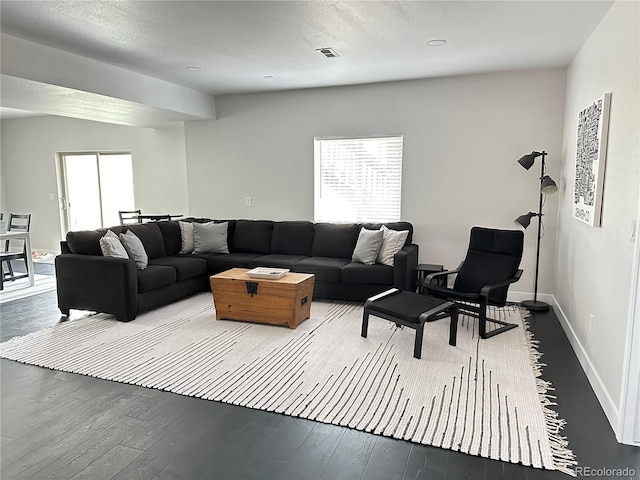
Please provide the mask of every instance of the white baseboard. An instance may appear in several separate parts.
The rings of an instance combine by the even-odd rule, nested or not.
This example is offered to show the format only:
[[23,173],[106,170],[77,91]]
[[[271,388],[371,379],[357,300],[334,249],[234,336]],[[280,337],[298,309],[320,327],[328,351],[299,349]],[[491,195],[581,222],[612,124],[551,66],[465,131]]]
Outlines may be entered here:
[[[618,408],[613,401],[587,353],[582,345],[563,310],[559,306],[557,301],[553,295],[549,294],[538,294],[538,300],[548,303],[553,309],[585,373],[590,384],[593,389],[618,440],[620,439],[620,432],[618,432],[618,425],[620,425],[620,413]],[[508,291],[508,301],[517,303],[534,298],[531,292],[514,292]]]
[[582,345],[564,312],[558,304],[555,298],[551,295],[552,300],[550,304],[552,305],[559,321],[584,371],[591,386],[619,442],[620,440],[620,433],[617,429],[620,424],[620,412],[618,407],[612,399],[583,346]]
[[[508,302],[519,303],[526,300],[533,300],[533,293],[529,292],[518,292],[508,291],[507,300]],[[545,302],[551,305],[554,300],[552,295],[548,294],[540,294],[536,295],[538,300]]]

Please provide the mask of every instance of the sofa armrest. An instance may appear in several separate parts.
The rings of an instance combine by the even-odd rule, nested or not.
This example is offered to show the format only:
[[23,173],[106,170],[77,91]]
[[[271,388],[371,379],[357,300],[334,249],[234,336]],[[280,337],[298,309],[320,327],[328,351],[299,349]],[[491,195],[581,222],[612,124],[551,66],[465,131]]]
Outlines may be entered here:
[[403,290],[415,292],[416,286],[416,278],[415,269],[418,264],[418,244],[412,244],[407,246],[406,246],[394,256],[394,269],[393,273],[394,277],[394,287]]
[[70,309],[78,309],[102,312],[114,314],[121,321],[129,321],[134,319],[138,311],[137,284],[137,275],[135,261],[127,259],[89,255],[70,254],[63,254],[55,258],[58,305],[63,314],[68,314]]

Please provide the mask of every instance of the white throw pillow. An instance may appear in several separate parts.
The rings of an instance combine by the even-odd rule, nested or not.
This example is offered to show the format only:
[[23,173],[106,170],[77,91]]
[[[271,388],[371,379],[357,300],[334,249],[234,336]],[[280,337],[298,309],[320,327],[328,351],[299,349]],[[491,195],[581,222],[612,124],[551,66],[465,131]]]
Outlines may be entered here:
[[193,223],[193,231],[194,249],[192,253],[196,254],[203,253],[214,253],[227,254],[229,253],[227,241],[228,222],[218,223],[209,222],[205,224]]
[[105,256],[128,259],[129,257],[126,251],[117,235],[112,231],[108,230],[104,236],[99,240],[100,247],[103,254]]
[[377,262],[390,266],[394,266],[394,255],[402,249],[409,233],[409,230],[398,231],[390,229],[383,225],[381,229],[383,233],[382,244],[377,257]]
[[188,222],[178,221],[181,232],[181,249],[179,253],[184,254],[192,253],[194,248],[193,237],[193,223]]
[[358,262],[367,265],[373,265],[375,262],[382,244],[383,234],[383,230],[369,230],[361,227],[356,246],[352,255],[352,261]]
[[137,269],[141,270],[146,268],[148,264],[148,257],[141,241],[132,231],[127,231],[127,232],[120,234],[120,240],[128,255],[131,259],[135,261]]

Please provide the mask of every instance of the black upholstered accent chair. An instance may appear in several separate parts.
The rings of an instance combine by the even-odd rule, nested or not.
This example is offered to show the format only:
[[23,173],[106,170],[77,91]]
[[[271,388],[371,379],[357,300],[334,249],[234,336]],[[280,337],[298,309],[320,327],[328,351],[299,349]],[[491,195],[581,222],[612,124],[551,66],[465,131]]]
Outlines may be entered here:
[[[516,325],[487,317],[487,306],[505,306],[509,285],[521,279],[522,271],[519,267],[523,251],[524,235],[522,231],[493,229],[474,227],[471,230],[469,246],[465,259],[456,270],[434,273],[425,278],[424,293],[458,303],[459,309],[479,318],[479,333],[481,338],[488,338],[516,327]],[[442,285],[438,280],[445,279],[444,285],[447,285],[448,276],[456,274],[452,289]],[[491,322],[501,325],[487,332],[486,322]]]
[[[28,277],[28,270],[27,255],[32,253],[26,251],[26,242],[21,239],[15,239],[13,240],[6,240],[3,251],[0,254],[0,261],[2,264],[2,278],[3,282],[16,280],[22,278]],[[8,226],[6,231],[24,231],[28,232],[30,228],[30,224],[31,214],[17,214],[11,213]],[[15,273],[12,266],[11,261],[21,259],[24,261],[26,273]],[[16,247],[16,242],[21,242],[20,247]]]
[[138,216],[141,214],[141,210],[139,208],[138,210],[122,211],[118,211],[120,221],[120,225],[123,226],[127,224],[138,223],[142,223],[142,219]]

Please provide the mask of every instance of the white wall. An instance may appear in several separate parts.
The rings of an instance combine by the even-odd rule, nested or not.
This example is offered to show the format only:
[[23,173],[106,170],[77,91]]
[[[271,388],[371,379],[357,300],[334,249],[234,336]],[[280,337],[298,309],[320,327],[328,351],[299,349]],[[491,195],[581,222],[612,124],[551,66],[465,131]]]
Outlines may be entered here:
[[[57,152],[131,150],[133,160],[134,190],[136,207],[151,213],[167,213],[188,214],[184,130],[183,126],[157,129],[124,126],[53,116],[4,119],[0,122],[2,154],[1,172],[2,180],[2,212],[32,213],[32,248],[54,251],[59,251],[59,241],[63,236],[60,225],[55,160]],[[49,193],[54,194],[55,201],[49,200]]]
[[[555,295],[567,333],[613,426],[617,429],[625,360],[626,341],[630,331],[632,287],[631,281],[634,264],[634,243],[630,238],[632,224],[638,217],[640,181],[640,81],[639,3],[620,1],[614,4],[568,68],[565,125],[562,161],[562,180],[560,184]],[[576,133],[577,113],[607,91],[612,95],[603,203],[602,228],[594,228],[571,218],[571,212],[576,152]],[[594,314],[594,330],[589,330],[589,317]]]
[[[371,85],[216,97],[217,121],[186,122],[186,141],[190,213],[196,215],[226,218],[313,219],[313,136],[334,135],[404,133],[402,218],[415,224],[415,240],[420,246],[420,261],[456,267],[466,251],[470,227],[474,225],[513,228],[513,218],[538,207],[539,163],[527,172],[516,162],[523,154],[542,149],[548,150],[549,173],[557,178],[560,171],[565,85],[565,69],[550,69],[398,82]],[[545,207],[547,231],[542,253],[541,292],[552,293],[556,198],[550,197]],[[527,232],[523,267],[526,273],[514,290],[532,291],[535,250],[535,229],[531,228]],[[253,207],[244,207],[244,196],[253,197]]]

